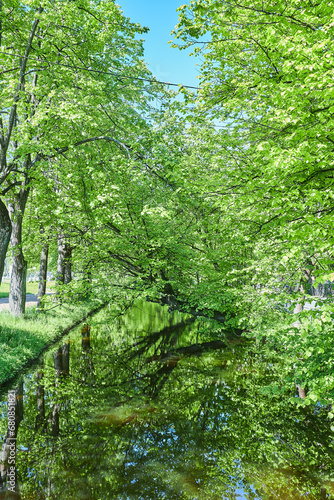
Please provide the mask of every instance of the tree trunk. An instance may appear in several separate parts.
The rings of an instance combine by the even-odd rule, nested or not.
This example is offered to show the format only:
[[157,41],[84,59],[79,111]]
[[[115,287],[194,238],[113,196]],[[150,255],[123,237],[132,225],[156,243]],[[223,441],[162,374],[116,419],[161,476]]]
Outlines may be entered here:
[[[305,295],[303,298],[298,300],[294,309],[293,314],[297,314],[303,311],[304,308],[303,301],[305,297]],[[299,327],[301,324],[302,323],[298,320],[296,320],[293,324],[292,326],[296,328],[300,328]],[[303,293],[305,292],[304,289],[303,285],[300,285],[299,290]]]
[[92,289],[92,279],[91,262],[89,262],[84,266],[83,273],[82,284],[83,288],[82,295],[87,298],[90,294]]
[[10,286],[9,299],[9,307],[11,314],[17,316],[24,315],[25,311],[26,293],[26,286],[27,264],[23,256],[22,251],[17,255],[13,255],[13,265],[12,269]]
[[14,196],[8,204],[8,211],[12,226],[11,243],[13,260],[9,296],[9,306],[11,314],[16,316],[23,315],[25,311],[26,291],[26,285],[27,263],[24,258],[22,250],[22,228],[23,216],[28,196],[29,189],[22,188],[19,194]]
[[5,260],[10,239],[12,230],[12,228],[8,210],[0,198],[0,284],[1,284],[4,268]]
[[325,487],[321,487],[320,490],[320,500],[325,500],[331,498],[329,497],[331,496],[327,495],[327,491]]
[[64,284],[65,274],[65,244],[64,237],[62,234],[58,234],[57,240],[58,246],[58,259],[57,264],[56,285],[60,285]]
[[35,431],[36,433],[39,428],[39,427],[43,425],[44,426],[43,431],[44,433],[45,431],[45,397],[44,384],[42,383],[43,375],[44,375],[42,369],[40,372],[39,369],[36,373],[37,377],[36,393],[37,399],[37,409],[38,411],[35,422]]
[[298,302],[295,307],[293,313],[296,314],[303,311],[303,307],[304,308],[302,303],[300,302]]
[[85,351],[90,351],[91,347],[90,340],[90,326],[86,324],[81,328],[82,340],[82,350]]
[[304,388],[299,385],[301,384],[296,384],[296,388],[298,393],[298,395],[301,399],[305,399],[306,398],[307,390]]
[[47,271],[48,258],[49,246],[48,244],[45,244],[42,249],[41,256],[40,264],[39,279],[38,296],[37,307],[43,307],[42,304],[42,299],[45,295],[46,291]]
[[71,282],[72,278],[72,250],[68,243],[65,243],[65,257],[64,276],[64,283],[67,284]]
[[3,493],[10,498],[9,491],[17,494],[19,498],[16,465],[16,440],[19,426],[23,418],[23,381],[14,389],[8,391],[8,418],[7,431],[5,436],[0,454],[0,494],[1,498],[4,498]]
[[58,243],[58,259],[57,266],[56,285],[58,286],[63,284],[67,284],[72,280],[71,271],[71,248],[69,243],[65,242],[65,238],[63,234],[59,234],[57,239]]
[[70,359],[70,341],[68,340],[62,347],[62,375],[63,377],[67,377],[69,375]]
[[[63,378],[67,377],[69,375],[70,343],[68,342],[58,348],[58,349],[54,354],[54,363],[55,371],[56,387],[59,386]],[[62,404],[59,400],[61,397],[61,392],[57,392],[57,388],[54,393],[54,401],[50,404],[51,412],[50,421],[51,427],[50,434],[55,437],[59,435],[59,418]]]

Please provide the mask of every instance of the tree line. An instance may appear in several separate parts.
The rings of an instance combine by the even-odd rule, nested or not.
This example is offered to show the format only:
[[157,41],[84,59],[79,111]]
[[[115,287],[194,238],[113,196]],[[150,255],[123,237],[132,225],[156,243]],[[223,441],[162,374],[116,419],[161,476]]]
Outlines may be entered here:
[[[68,285],[65,293],[141,297],[215,320],[217,330],[232,329],[283,348],[298,383],[309,387],[308,398],[331,397],[334,387],[329,345],[332,333],[333,307],[331,297],[322,301],[321,313],[302,309],[311,287],[332,279],[333,143],[333,108],[332,85],[333,67],[333,2],[296,1],[274,2],[194,0],[180,7],[175,44],[190,46],[203,60],[198,92],[182,87],[183,101],[174,100],[174,94],[156,81],[146,68],[139,34],[146,30],[125,18],[114,2],[7,2],[1,9],[1,137],[0,272],[11,240],[13,266],[10,296],[12,313],[23,314],[26,265],[24,251],[32,255],[57,249],[58,266],[57,283],[69,283],[73,265],[80,279]],[[292,311],[299,303],[299,326],[293,326],[294,319],[286,310],[289,303]],[[286,290],[293,285],[299,291],[287,295]]]

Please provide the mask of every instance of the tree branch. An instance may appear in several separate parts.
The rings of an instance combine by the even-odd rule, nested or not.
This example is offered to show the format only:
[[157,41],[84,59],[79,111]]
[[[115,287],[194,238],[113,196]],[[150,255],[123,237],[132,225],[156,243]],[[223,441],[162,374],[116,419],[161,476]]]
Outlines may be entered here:
[[[24,83],[26,68],[29,55],[32,44],[36,31],[37,27],[39,23],[39,19],[36,19],[33,24],[26,46],[25,53],[21,64],[21,68],[18,82],[16,92],[14,98],[14,102],[11,108],[10,114],[9,116],[7,132],[4,147],[4,154],[7,151],[14,123],[16,112],[17,107],[17,103],[20,98],[20,91]],[[41,12],[43,8],[39,7],[39,12]]]
[[169,312],[178,311],[190,314],[195,317],[202,317],[209,318],[224,324],[226,321],[226,316],[218,311],[211,311],[212,313],[210,316],[210,311],[200,310],[196,308],[191,306],[187,303],[183,301],[178,300],[175,296],[169,295],[165,295],[160,298],[147,298],[147,301],[169,306]]

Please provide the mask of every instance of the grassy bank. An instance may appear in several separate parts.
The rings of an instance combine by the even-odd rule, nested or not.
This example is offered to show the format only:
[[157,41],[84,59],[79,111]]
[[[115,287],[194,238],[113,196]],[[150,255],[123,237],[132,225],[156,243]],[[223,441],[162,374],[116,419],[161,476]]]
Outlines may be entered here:
[[37,312],[35,307],[28,308],[25,317],[12,317],[8,311],[0,312],[0,386],[16,375],[45,349],[49,345],[58,338],[73,325],[83,319],[92,310],[98,307],[102,303],[95,301],[87,301],[73,305],[69,305],[65,304],[45,312]]

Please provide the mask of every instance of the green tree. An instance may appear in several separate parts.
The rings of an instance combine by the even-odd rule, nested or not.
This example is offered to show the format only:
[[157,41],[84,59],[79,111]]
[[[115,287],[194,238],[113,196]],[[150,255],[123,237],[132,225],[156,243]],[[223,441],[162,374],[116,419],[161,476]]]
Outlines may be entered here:
[[[297,380],[313,387],[309,397],[332,401],[333,388],[331,378],[332,355],[324,338],[332,338],[333,305],[331,301],[324,307],[321,321],[314,318],[316,312],[302,313],[302,331],[292,328],[293,321],[278,314],[275,328],[270,308],[298,299],[304,302],[312,277],[321,282],[331,277],[333,270],[333,195],[333,104],[332,75],[334,64],[331,48],[333,37],[333,2],[284,1],[270,2],[232,1],[220,2],[195,0],[181,7],[177,35],[185,44],[194,46],[194,51],[203,57],[201,86],[196,104],[199,116],[209,115],[221,129],[215,136],[214,150],[218,141],[226,153],[215,160],[223,173],[216,192],[215,204],[226,216],[223,228],[228,234],[225,241],[230,240],[232,248],[244,246],[250,250],[249,259],[233,267],[233,274],[239,281],[240,292],[250,292],[258,312],[251,308],[246,311],[246,323],[252,310],[257,331],[262,336],[263,324],[260,316],[266,309],[271,319],[266,335],[272,333],[274,344],[288,350],[292,366],[299,366],[294,376]],[[284,286],[298,284],[300,292],[296,298],[285,298],[280,292]],[[314,339],[312,333],[318,335],[321,362],[313,350]],[[270,293],[265,307],[265,293],[258,293],[248,285]]]
[[[3,236],[1,262],[5,256],[12,226],[16,235],[13,239],[14,257],[21,255],[15,274],[22,283],[25,267],[20,236],[25,204],[18,203],[18,198],[27,200],[29,190],[41,168],[48,169],[50,159],[57,157],[74,148],[89,148],[100,141],[117,144],[121,148],[125,147],[122,141],[123,127],[128,128],[129,121],[133,131],[140,126],[139,112],[151,93],[144,80],[150,75],[142,59],[142,44],[134,37],[144,30],[126,19],[113,2],[60,2],[56,4],[27,2],[15,2],[2,5],[1,16],[1,57],[2,81],[0,89],[2,110],[0,143],[1,147],[0,183],[4,186],[2,195],[7,197],[9,206],[13,207],[10,225],[4,204],[0,206],[3,224],[1,231]],[[19,284],[13,284],[12,294],[17,305],[16,315],[24,312],[24,294]]]
[[[203,49],[196,45],[194,51],[204,57],[202,68],[202,84],[198,99],[198,109],[222,121],[227,130],[220,135],[230,154],[230,165],[226,174],[225,186],[248,217],[248,229],[256,233],[270,231],[289,240],[291,246],[303,240],[302,252],[310,247],[309,254],[316,252],[326,260],[332,241],[331,213],[333,209],[331,190],[333,178],[333,139],[331,135],[333,102],[331,75],[334,62],[330,47],[333,36],[332,3],[294,2],[234,2],[194,1],[181,7],[178,37],[189,45],[194,44],[205,45]],[[301,257],[300,250],[294,258],[294,265]]]

